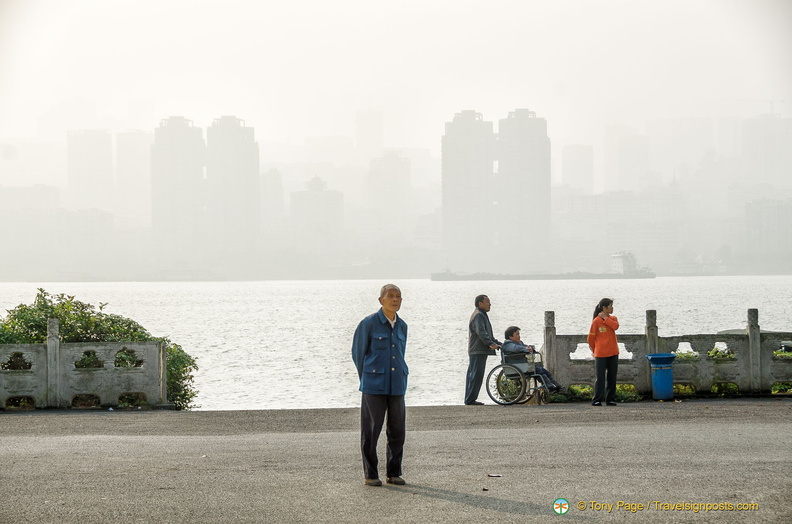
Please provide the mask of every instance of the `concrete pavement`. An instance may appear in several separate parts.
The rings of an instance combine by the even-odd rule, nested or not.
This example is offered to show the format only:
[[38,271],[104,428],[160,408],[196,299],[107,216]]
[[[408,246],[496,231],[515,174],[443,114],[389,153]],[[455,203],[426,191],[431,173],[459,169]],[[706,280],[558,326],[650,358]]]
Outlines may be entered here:
[[[587,403],[511,406],[408,407],[404,471],[407,486],[366,487],[362,481],[357,409],[174,412],[170,411],[44,411],[0,414],[0,523],[47,523],[172,522],[177,523],[320,522],[461,522],[489,520],[501,522],[590,521],[639,522],[792,522],[792,399],[763,398],[669,402],[644,402],[594,408]],[[568,499],[571,508],[565,515],[554,515],[553,504],[558,497]]]

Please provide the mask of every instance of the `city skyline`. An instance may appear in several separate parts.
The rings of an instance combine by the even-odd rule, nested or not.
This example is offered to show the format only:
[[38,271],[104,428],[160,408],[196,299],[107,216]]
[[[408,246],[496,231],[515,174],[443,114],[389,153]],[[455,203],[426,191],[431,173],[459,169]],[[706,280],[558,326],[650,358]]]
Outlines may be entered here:
[[[6,234],[21,255],[0,263],[0,268],[47,273],[46,252],[66,250],[65,265],[79,266],[72,254],[90,263],[68,274],[89,278],[94,268],[153,276],[243,276],[310,274],[321,263],[326,274],[357,277],[393,271],[416,276],[458,267],[503,272],[604,270],[612,253],[628,250],[662,274],[737,271],[789,270],[785,248],[792,187],[792,4],[778,0],[562,1],[437,2],[340,0],[332,4],[311,0],[282,4],[236,0],[220,3],[205,1],[0,0],[0,216],[17,227]],[[467,258],[464,230],[479,207],[487,211],[492,234],[484,243],[498,255],[488,266]],[[459,139],[456,152],[446,149],[449,127],[459,115],[473,115],[485,127],[482,140]],[[614,232],[596,243],[587,233],[596,222]],[[514,251],[513,264],[501,257],[507,247]]]

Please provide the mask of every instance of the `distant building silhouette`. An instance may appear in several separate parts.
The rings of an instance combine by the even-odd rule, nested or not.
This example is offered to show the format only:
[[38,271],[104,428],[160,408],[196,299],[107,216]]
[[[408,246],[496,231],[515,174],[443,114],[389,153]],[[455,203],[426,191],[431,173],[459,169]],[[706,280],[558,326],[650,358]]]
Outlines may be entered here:
[[249,264],[253,261],[239,257],[254,255],[261,243],[261,205],[258,143],[255,142],[254,129],[246,126],[244,121],[233,116],[224,116],[215,120],[207,130],[206,159],[206,223],[208,240],[215,247],[210,257],[227,265]]
[[72,207],[78,209],[99,209],[107,211],[112,211],[114,202],[113,157],[112,134],[106,130],[75,130],[67,133],[68,200]]
[[[492,123],[484,121],[480,113],[466,111],[456,114],[452,122],[446,124],[446,132],[442,139],[442,208],[443,242],[449,266],[462,271],[523,271],[535,269],[534,263],[541,263],[536,252],[545,250],[551,237],[550,198],[550,147],[546,121],[528,109],[518,109],[499,121],[498,135],[494,135]],[[510,256],[502,256],[501,249],[510,249]]]
[[446,122],[441,144],[442,194],[442,214],[443,244],[448,264],[459,270],[474,270],[481,266],[481,258],[493,255],[494,235],[492,228],[495,196],[494,175],[496,156],[496,145],[492,122],[484,121],[482,114],[472,110],[465,110],[455,115],[452,122]]
[[156,131],[151,151],[152,197],[152,224],[158,248],[163,255],[176,259],[167,261],[181,263],[180,267],[194,262],[204,251],[204,197],[205,187],[204,172],[205,144],[202,131],[189,120],[180,116],[173,116],[162,121]]
[[499,121],[497,149],[498,172],[496,176],[498,193],[495,198],[498,204],[494,219],[499,248],[508,248],[511,253],[510,257],[502,257],[506,271],[536,270],[542,263],[543,256],[548,256],[551,242],[551,197],[550,140],[547,134],[547,120],[537,117],[535,112],[527,109],[517,109]]

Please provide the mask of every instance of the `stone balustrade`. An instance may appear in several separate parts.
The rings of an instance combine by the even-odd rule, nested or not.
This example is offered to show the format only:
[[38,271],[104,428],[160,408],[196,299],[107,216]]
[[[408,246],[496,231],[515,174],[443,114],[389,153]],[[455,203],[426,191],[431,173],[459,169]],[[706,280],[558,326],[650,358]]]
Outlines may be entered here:
[[[12,344],[0,345],[0,364],[8,363],[12,358],[30,365],[28,369],[0,370],[0,408],[22,405],[26,407],[45,408],[68,408],[85,402],[104,407],[116,406],[132,398],[154,407],[173,407],[167,403],[167,387],[165,350],[159,342],[122,342],[62,343],[59,339],[59,325],[57,319],[49,319],[47,344]],[[74,364],[88,357],[102,367],[79,368]],[[119,353],[134,361],[131,365],[116,365]]]
[[[773,356],[773,352],[779,349],[782,341],[792,340],[792,332],[761,332],[758,321],[758,309],[748,309],[748,325],[744,333],[701,334],[661,337],[658,333],[656,310],[646,310],[645,334],[617,334],[621,348],[617,383],[633,385],[638,393],[646,395],[651,394],[651,368],[645,355],[656,353],[679,353],[685,350],[697,353],[696,358],[676,358],[672,366],[674,383],[692,386],[699,392],[710,392],[715,384],[735,383],[740,394],[768,394],[776,382],[792,382],[792,359]],[[581,384],[594,385],[596,376],[586,335],[560,335],[556,333],[554,311],[546,311],[545,316],[545,357],[548,368],[557,380],[564,384]],[[706,354],[716,346],[733,351],[735,358],[711,358]]]

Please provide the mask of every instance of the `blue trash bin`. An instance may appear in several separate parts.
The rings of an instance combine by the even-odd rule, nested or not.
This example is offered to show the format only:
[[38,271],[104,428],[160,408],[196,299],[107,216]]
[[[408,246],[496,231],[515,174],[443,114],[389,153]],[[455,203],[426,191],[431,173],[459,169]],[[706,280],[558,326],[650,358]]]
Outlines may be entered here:
[[645,355],[651,366],[651,372],[653,399],[658,400],[669,400],[673,399],[673,386],[672,363],[676,356],[674,353],[657,353]]

